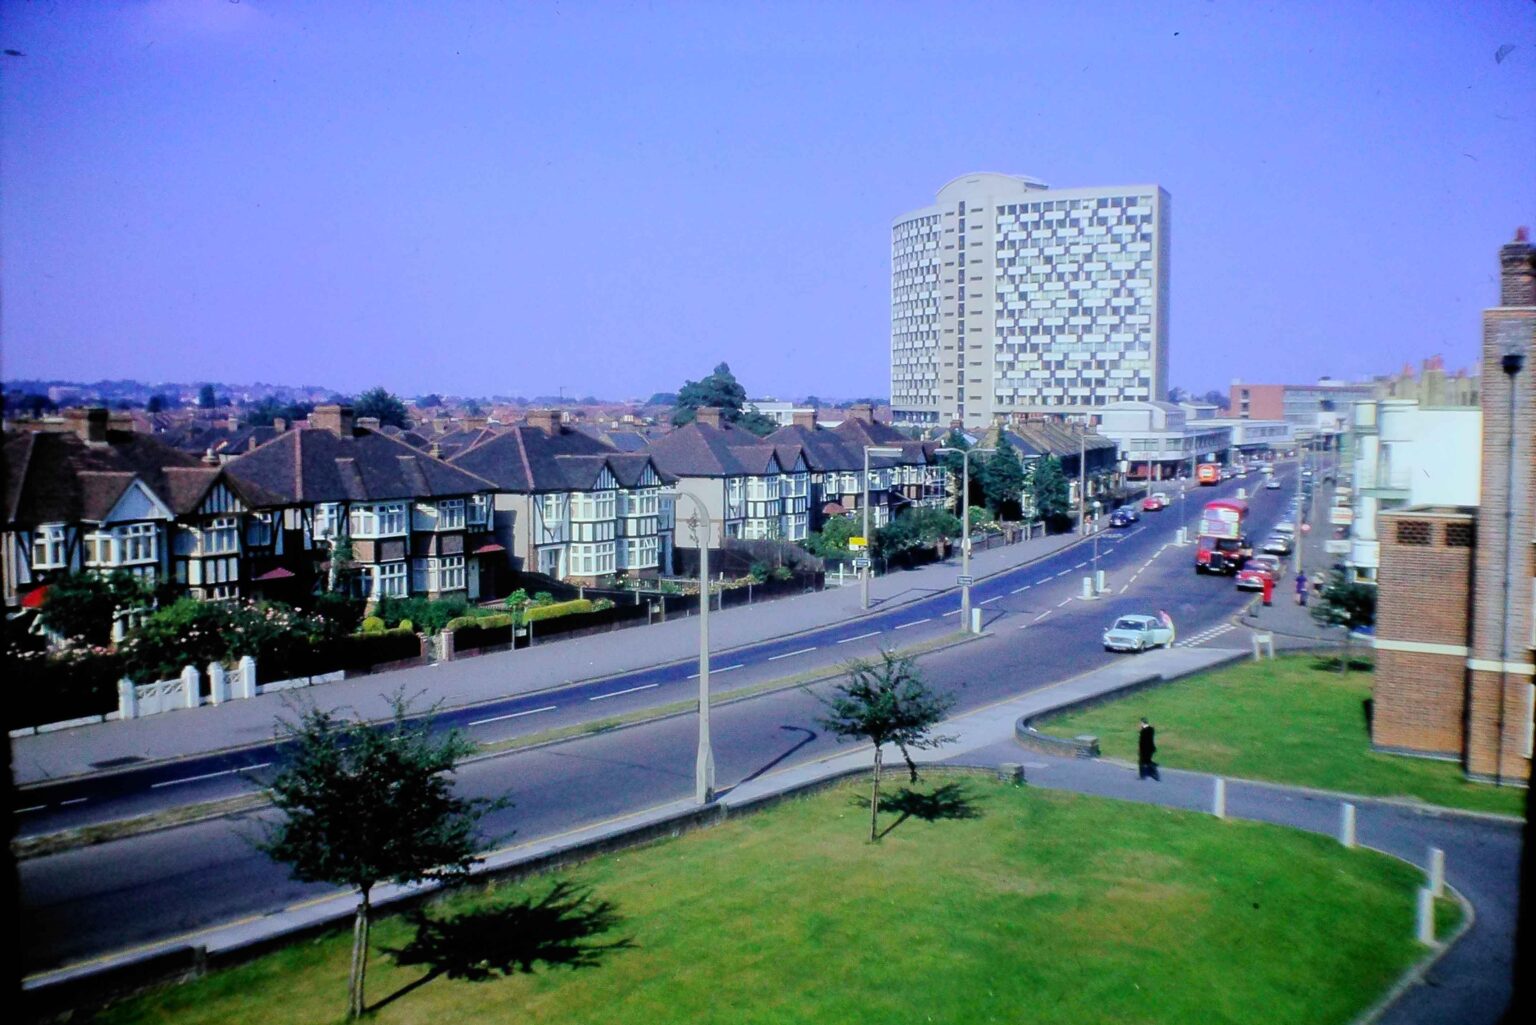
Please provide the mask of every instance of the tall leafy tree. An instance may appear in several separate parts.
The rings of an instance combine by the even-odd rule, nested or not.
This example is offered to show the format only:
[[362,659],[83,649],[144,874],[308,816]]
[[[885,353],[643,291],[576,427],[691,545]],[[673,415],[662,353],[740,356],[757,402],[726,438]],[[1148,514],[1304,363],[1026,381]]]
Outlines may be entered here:
[[722,418],[727,422],[734,422],[742,417],[746,396],[745,389],[739,384],[726,362],[721,362],[711,374],[699,381],[687,381],[678,393],[672,417],[674,425],[680,426],[693,422],[700,407],[718,407],[722,409]]
[[395,426],[403,429],[409,427],[409,420],[407,408],[401,399],[380,386],[368,390],[359,395],[353,404],[355,417],[376,417],[382,426]]
[[149,413],[157,413],[174,407],[175,403],[165,395],[156,393],[150,396],[146,403],[146,411]]
[[489,809],[506,803],[456,796],[451,777],[457,764],[476,749],[456,731],[434,737],[430,717],[411,721],[405,700],[395,698],[393,721],[382,729],[339,718],[333,713],[310,708],[297,722],[282,721],[280,731],[288,742],[285,763],[271,785],[272,801],[283,817],[271,827],[260,847],[275,860],[289,864],[296,880],[351,886],[358,894],[348,992],[348,1018],[355,1019],[364,1012],[372,891],[379,882],[406,884],[432,879],[453,881],[464,877],[478,860],[477,822]]
[[1018,454],[1005,434],[1000,433],[994,452],[986,460],[982,475],[982,485],[987,506],[998,519],[1018,519],[1021,515],[1023,495],[1026,481],[1023,467]]
[[1343,572],[1334,570],[1316,602],[1311,607],[1311,615],[1316,622],[1324,626],[1337,626],[1345,628],[1345,645],[1339,672],[1347,671],[1351,655],[1351,639],[1355,630],[1373,626],[1376,608],[1376,587],[1347,580]]
[[215,408],[217,404],[217,398],[213,384],[203,384],[199,389],[197,403],[199,409],[207,410]]
[[1036,517],[1046,522],[1050,529],[1061,530],[1070,515],[1070,491],[1059,459],[1052,455],[1046,455],[1036,460],[1031,467],[1026,490],[1030,497]]
[[817,722],[841,739],[869,740],[875,747],[870,810],[870,842],[878,842],[879,794],[884,744],[896,744],[915,783],[919,777],[909,749],[930,749],[953,739],[933,732],[954,702],[954,696],[933,691],[925,682],[912,657],[882,649],[879,659],[855,660],[848,665],[846,680],[835,687],[831,697],[821,700],[827,713]]
[[150,593],[138,578],[121,570],[105,575],[69,574],[50,582],[39,614],[42,624],[49,630],[63,637],[95,645],[105,645],[111,640],[113,625],[117,616],[141,607],[150,600]]
[[[961,507],[960,496],[965,476],[965,457],[959,452],[946,452],[939,457],[949,476],[948,487],[949,494],[954,496],[954,511],[958,515]],[[979,458],[973,457],[971,461],[969,504],[974,508],[985,504],[985,493],[982,486],[983,466]],[[942,447],[957,449],[965,452],[973,446],[961,431],[952,428],[942,443]]]

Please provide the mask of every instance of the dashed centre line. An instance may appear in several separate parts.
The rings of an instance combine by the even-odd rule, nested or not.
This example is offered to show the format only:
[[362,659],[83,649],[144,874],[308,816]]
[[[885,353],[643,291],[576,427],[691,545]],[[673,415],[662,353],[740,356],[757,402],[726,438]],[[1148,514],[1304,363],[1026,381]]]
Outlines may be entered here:
[[472,721],[467,725],[472,727],[516,718],[548,711],[554,710],[559,706],[552,705],[521,711],[483,719]]
[[787,658],[817,650],[815,646],[804,648],[798,650],[769,657],[768,661],[778,660]]
[[841,644],[848,643],[877,636],[879,635],[880,631],[871,631],[871,632],[840,640],[836,643]]
[[1038,622],[1044,619],[1051,614],[1053,610],[1047,610],[1035,617],[1034,622]]
[[595,696],[588,698],[589,701],[595,701],[622,695],[655,688],[659,686],[659,683],[652,683]]
[[1027,584],[1022,586],[1011,591],[1010,593],[1014,594],[1018,594],[1024,591],[1030,589],[1031,585]]
[[266,762],[250,766],[202,774],[184,778],[151,784],[151,789],[155,789],[230,775],[253,769],[269,767],[272,763]]
[[1073,599],[1069,597],[1058,603],[1056,607],[1059,608],[1063,607],[1069,604]]
[[894,629],[898,630],[917,625],[931,621],[932,616],[925,618],[897,625]]
[[1002,596],[996,596],[991,598],[986,599],[978,603],[980,605],[985,605],[1000,600]]
[[[744,667],[745,663],[740,663],[718,668],[711,667],[711,675],[716,675],[742,668]],[[700,674],[696,673],[688,675],[687,679],[698,679]]]

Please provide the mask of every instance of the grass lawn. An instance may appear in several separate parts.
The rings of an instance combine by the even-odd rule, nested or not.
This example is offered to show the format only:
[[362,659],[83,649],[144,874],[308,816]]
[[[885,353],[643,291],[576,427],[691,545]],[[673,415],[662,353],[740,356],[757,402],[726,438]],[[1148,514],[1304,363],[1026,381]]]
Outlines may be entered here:
[[1468,782],[1456,763],[1382,754],[1371,750],[1363,703],[1371,697],[1372,673],[1358,670],[1342,675],[1326,667],[1338,662],[1305,655],[1232,665],[1120,700],[1038,723],[1042,730],[1061,736],[1097,735],[1104,755],[1135,761],[1138,719],[1145,715],[1156,728],[1157,762],[1166,766],[1384,797],[1406,797],[1448,807],[1523,815],[1523,789]]
[[[566,878],[612,904],[622,921],[598,940],[628,939],[632,946],[597,953],[593,967],[549,967],[481,983],[435,976],[376,957],[368,980],[374,1021],[394,1023],[795,1023],[985,1022],[1278,1023],[1347,1022],[1378,997],[1422,951],[1411,939],[1416,871],[1394,859],[1283,828],[1001,784],[981,776],[945,776],[919,784],[914,818],[881,817],[892,828],[878,846],[866,843],[865,785],[851,782],[729,823],[580,865]],[[108,1011],[110,1022],[245,1023],[336,1021],[344,1010],[349,934],[334,934],[183,986],[166,989]],[[477,904],[540,897],[554,884],[547,878],[459,898]],[[376,949],[400,946],[410,936],[407,922],[392,918],[375,929]]]

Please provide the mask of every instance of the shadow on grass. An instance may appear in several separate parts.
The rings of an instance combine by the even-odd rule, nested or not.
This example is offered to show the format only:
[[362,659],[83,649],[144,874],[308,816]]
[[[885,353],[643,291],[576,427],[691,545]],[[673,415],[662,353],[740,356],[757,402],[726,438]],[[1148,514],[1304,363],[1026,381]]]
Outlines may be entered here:
[[[1313,659],[1310,668],[1315,670],[1339,673],[1342,656],[1318,656]],[[1368,656],[1351,655],[1349,658],[1347,670],[1351,672],[1371,672],[1374,668],[1374,661]]]
[[399,966],[426,965],[428,973],[371,1006],[376,1011],[440,976],[479,982],[515,973],[533,973],[536,964],[574,969],[598,966],[609,952],[634,948],[634,940],[625,936],[599,943],[597,939],[623,922],[611,901],[593,899],[590,891],[559,881],[544,898],[510,901],[492,896],[490,905],[432,915],[421,909],[411,914],[417,933],[404,947],[385,950]]
[[979,814],[965,787],[957,783],[948,783],[935,788],[931,793],[918,791],[905,787],[880,799],[880,811],[898,815],[897,819],[879,833],[882,839],[912,817],[928,822],[979,818]]

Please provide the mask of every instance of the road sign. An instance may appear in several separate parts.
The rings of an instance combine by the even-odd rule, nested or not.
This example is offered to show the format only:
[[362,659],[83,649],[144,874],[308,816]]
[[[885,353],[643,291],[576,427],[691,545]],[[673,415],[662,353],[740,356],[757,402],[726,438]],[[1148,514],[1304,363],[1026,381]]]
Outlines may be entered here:
[[1337,506],[1330,509],[1330,523],[1334,525],[1351,525],[1354,517],[1352,508],[1347,506]]
[[957,577],[957,586],[970,586],[974,584],[974,577],[971,575],[961,575]]
[[1328,540],[1325,544],[1325,551],[1329,554],[1347,554],[1351,548],[1351,542],[1347,539],[1340,540]]
[[851,536],[848,541],[848,548],[851,550],[862,550],[867,548],[868,543],[866,538],[859,536]]
[[871,564],[871,560],[867,558],[859,558],[854,560],[853,561],[853,567],[857,570],[861,570],[869,568]]

